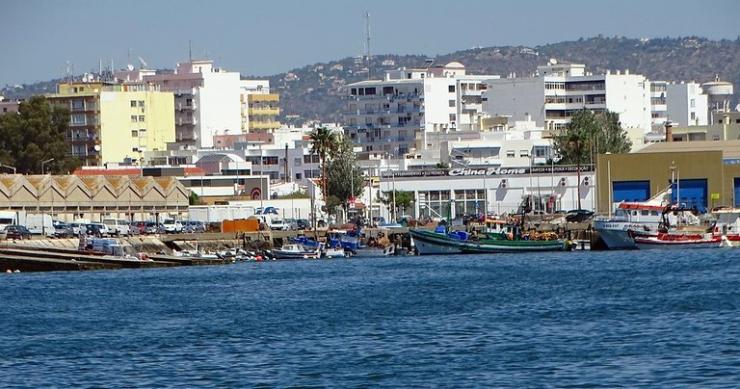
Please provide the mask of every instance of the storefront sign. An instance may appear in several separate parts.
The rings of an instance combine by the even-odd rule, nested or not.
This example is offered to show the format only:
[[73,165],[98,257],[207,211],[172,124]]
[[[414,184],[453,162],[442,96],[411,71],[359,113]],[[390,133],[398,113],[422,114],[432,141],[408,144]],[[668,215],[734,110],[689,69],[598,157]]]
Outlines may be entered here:
[[[395,177],[399,178],[414,177],[460,176],[508,176],[532,174],[576,173],[579,169],[575,166],[569,165],[560,166],[556,165],[552,166],[540,166],[513,168],[494,167],[488,168],[467,168],[446,170],[442,169],[417,170],[395,171],[382,172],[382,178],[388,178]],[[580,167],[580,172],[590,172],[594,171],[593,167],[589,165]]]

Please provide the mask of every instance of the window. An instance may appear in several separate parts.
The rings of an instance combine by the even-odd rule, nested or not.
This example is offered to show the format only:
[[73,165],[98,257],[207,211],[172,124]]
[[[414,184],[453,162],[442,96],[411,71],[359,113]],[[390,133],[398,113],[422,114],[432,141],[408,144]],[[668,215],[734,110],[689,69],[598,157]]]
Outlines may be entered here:
[[131,100],[130,103],[130,107],[135,108],[137,105],[137,101],[135,100]]
[[695,99],[691,99],[690,102],[690,107],[693,108],[696,106],[695,101]]
[[374,88],[365,88],[365,94],[368,95],[375,95],[376,93],[376,88],[372,87]]
[[139,122],[144,122],[145,120],[145,116],[143,115],[139,115],[138,118]]
[[83,110],[84,108],[84,101],[81,99],[77,100],[72,100],[71,103],[71,110]]
[[695,120],[696,118],[696,114],[695,112],[691,112],[690,115],[691,120]]
[[139,134],[137,130],[132,130],[131,132],[131,136],[135,138],[138,138]]
[[455,122],[456,120],[456,114],[449,114],[449,121],[451,122]]
[[357,88],[351,88],[350,93],[350,94],[354,96],[357,95]]
[[456,100],[449,100],[448,105],[449,103],[449,107],[454,107],[456,106],[455,101]]
[[131,115],[131,122],[138,122],[138,116],[134,115]]
[[529,150],[520,150],[520,157],[529,157]]
[[70,116],[70,119],[71,125],[85,125],[86,121],[86,118],[84,114],[74,114]]
[[190,98],[186,99],[186,106],[188,106],[188,107],[192,106],[192,100],[193,99]]
[[515,150],[507,150],[506,155],[507,158],[514,158],[515,156]]
[[449,93],[454,93],[455,91],[455,85],[449,85],[448,88]]
[[711,140],[715,141],[719,141],[720,140],[720,136],[718,135],[713,135],[713,139]]
[[138,107],[144,107],[144,103],[146,103],[142,100],[139,100],[138,103]]

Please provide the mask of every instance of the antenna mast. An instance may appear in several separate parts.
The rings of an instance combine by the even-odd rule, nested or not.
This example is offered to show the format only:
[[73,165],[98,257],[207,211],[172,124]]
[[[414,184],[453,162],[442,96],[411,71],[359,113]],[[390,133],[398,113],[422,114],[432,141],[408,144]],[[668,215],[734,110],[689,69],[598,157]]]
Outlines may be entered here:
[[370,42],[371,44],[370,25],[370,15],[368,11],[365,12],[366,30],[366,57],[368,73],[368,80],[372,79],[371,78],[371,72],[370,68],[371,58],[371,49]]
[[192,63],[192,40],[189,40],[189,62]]

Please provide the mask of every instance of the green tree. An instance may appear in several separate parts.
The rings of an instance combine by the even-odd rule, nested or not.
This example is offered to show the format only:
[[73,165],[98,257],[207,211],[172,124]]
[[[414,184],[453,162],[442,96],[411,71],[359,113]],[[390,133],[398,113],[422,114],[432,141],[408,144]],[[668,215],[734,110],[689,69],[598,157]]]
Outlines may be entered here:
[[553,144],[556,153],[561,156],[560,163],[567,164],[578,164],[585,163],[594,164],[596,154],[613,153],[625,153],[629,151],[632,145],[619,121],[618,114],[611,112],[594,113],[586,109],[578,111],[574,114],[569,125],[563,130],[555,134]]
[[327,188],[327,165],[328,159],[332,152],[332,150],[335,150],[338,142],[335,134],[325,127],[319,127],[313,130],[309,136],[312,143],[311,153],[319,156],[322,173],[321,174],[321,184],[324,201],[326,203],[328,197]]
[[[395,190],[395,203],[396,209],[391,211],[393,215],[397,215],[397,212],[400,208],[405,215],[406,209],[410,207],[415,200],[414,193],[409,191],[401,191]],[[393,198],[394,191],[384,192],[384,196],[381,200],[385,205],[389,207],[393,207],[393,203],[394,197]]]
[[0,117],[0,163],[16,167],[18,173],[30,174],[41,173],[41,162],[54,158],[52,162],[46,164],[43,170],[54,174],[70,172],[80,166],[81,161],[69,154],[70,147],[66,140],[70,118],[68,109],[56,105],[52,105],[42,96],[35,96],[20,104],[18,114],[7,114]]
[[331,158],[327,165],[328,170],[327,179],[327,192],[338,199],[339,202],[346,207],[349,201],[350,197],[356,197],[362,194],[364,181],[361,170],[357,165],[356,156],[353,150],[353,146],[348,138],[342,137],[338,142],[336,146],[331,153]]

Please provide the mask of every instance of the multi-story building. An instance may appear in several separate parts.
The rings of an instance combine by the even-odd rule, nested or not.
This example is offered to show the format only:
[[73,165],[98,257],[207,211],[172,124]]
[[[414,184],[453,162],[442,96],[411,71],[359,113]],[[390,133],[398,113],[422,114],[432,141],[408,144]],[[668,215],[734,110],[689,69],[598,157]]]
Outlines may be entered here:
[[175,141],[174,100],[172,93],[160,91],[156,86],[142,83],[118,84],[99,82],[74,82],[58,84],[58,93],[47,96],[54,103],[64,105],[70,109],[70,128],[67,138],[70,144],[70,153],[83,159],[85,166],[124,162],[136,162],[143,165],[147,161],[142,161],[143,153],[148,151],[167,150],[167,143]]
[[6,114],[9,113],[17,113],[19,109],[20,102],[15,100],[9,100],[11,101],[4,100],[4,96],[0,96],[0,115]]
[[667,94],[667,88],[668,82],[664,81],[651,81],[650,85],[651,99],[651,123],[653,131],[662,131],[668,119]]
[[702,126],[708,124],[708,104],[707,95],[702,93],[702,88],[698,83],[690,82],[686,83],[682,82],[680,83],[672,83],[666,84],[667,119],[671,121],[674,126]]
[[444,66],[437,66],[424,69],[409,69],[403,68],[386,72],[384,80],[370,80],[346,85],[347,102],[344,108],[344,123],[347,136],[367,153],[382,152],[400,156],[414,149],[417,133],[456,131],[460,128],[468,129],[478,128],[482,107],[481,93],[485,88],[483,80],[498,76],[475,76],[467,75],[464,66],[458,62],[451,62]]
[[178,64],[174,73],[163,73],[152,75],[143,75],[143,81],[157,85],[163,91],[173,92],[175,97],[174,107],[176,131],[176,143],[179,148],[206,148],[213,147],[213,136],[219,133],[238,132],[242,129],[241,114],[241,89],[240,74],[236,72],[228,72],[214,67],[212,60],[201,60]]
[[648,132],[651,128],[651,99],[650,82],[642,75],[631,74],[627,71],[595,75],[585,71],[585,64],[558,64],[553,60],[547,65],[538,67],[535,76],[525,78],[517,77],[489,80],[487,89],[483,93],[483,111],[491,116],[509,116],[514,120],[523,120],[528,117],[547,130],[555,130],[565,128],[574,113],[583,108],[596,112],[611,111],[617,113],[623,129],[638,128]]
[[241,126],[242,132],[270,132],[282,127],[276,117],[280,114],[279,105],[279,94],[270,93],[269,80],[241,80],[241,94],[240,98],[241,106]]

